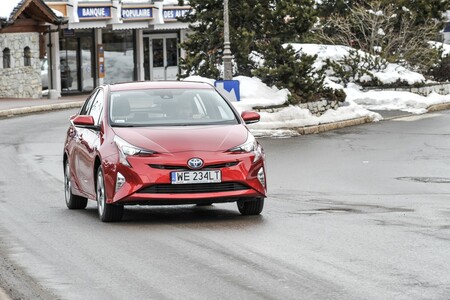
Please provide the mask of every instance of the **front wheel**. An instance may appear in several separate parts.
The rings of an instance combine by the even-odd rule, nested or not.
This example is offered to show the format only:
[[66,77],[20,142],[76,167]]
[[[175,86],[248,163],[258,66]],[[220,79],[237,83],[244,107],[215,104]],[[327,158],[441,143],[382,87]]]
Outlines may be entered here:
[[122,218],[124,209],[123,205],[118,205],[106,203],[106,197],[104,179],[103,172],[100,165],[97,172],[96,195],[97,204],[99,217],[102,222],[111,222],[120,221]]
[[67,160],[65,164],[64,173],[64,182],[65,200],[66,204],[69,209],[82,209],[86,208],[88,200],[87,198],[75,195],[72,192],[71,181],[71,177],[69,161]]
[[258,215],[262,212],[264,205],[264,198],[255,198],[253,199],[245,199],[239,200],[237,201],[237,205],[239,212],[243,215]]

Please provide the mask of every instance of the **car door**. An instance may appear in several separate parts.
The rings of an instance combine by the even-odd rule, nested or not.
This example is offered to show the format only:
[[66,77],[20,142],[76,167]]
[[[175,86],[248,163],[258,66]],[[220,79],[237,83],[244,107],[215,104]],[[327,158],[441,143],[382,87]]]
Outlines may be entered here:
[[[67,133],[67,140],[66,149],[68,153],[68,160],[70,165],[73,188],[77,189],[83,193],[80,174],[79,167],[79,161],[78,157],[80,153],[81,139],[79,139],[83,137],[84,131],[81,127],[76,126],[72,123]],[[87,115],[92,105],[94,97],[98,91],[95,89],[87,99],[81,109],[78,115]],[[72,120],[76,115],[71,117]]]
[[[94,165],[98,147],[100,146],[100,140],[102,136],[101,130],[99,130],[88,128],[79,128],[79,139],[77,159],[77,170],[80,181],[80,189],[93,198],[95,197],[95,182],[94,178],[95,174]],[[100,125],[102,119],[104,99],[104,92],[102,88],[99,88],[97,92],[93,96],[92,103],[89,108],[87,115],[91,115],[93,117],[95,125]]]

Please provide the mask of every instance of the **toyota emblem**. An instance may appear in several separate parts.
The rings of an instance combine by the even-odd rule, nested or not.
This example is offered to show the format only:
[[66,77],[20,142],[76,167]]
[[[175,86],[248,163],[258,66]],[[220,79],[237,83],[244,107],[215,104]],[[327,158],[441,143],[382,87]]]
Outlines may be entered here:
[[190,168],[193,169],[200,169],[203,165],[204,163],[202,159],[198,158],[190,158],[187,163]]

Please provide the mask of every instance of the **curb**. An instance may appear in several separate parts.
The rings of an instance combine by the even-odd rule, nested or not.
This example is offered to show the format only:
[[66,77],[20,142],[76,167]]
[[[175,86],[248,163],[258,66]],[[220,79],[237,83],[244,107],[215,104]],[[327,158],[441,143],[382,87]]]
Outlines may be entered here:
[[80,102],[79,100],[78,102],[60,103],[48,105],[44,105],[28,107],[19,108],[15,108],[3,110],[0,110],[0,118],[11,117],[19,115],[35,113],[43,112],[48,111],[68,109],[73,108],[77,108],[81,107],[84,102],[84,101]]
[[296,128],[283,128],[287,130],[292,130],[297,132],[301,135],[316,134],[337,129],[364,124],[373,122],[373,119],[368,116],[363,117],[347,120],[337,122],[333,123],[328,123],[311,126],[302,127]]
[[450,103],[443,103],[439,104],[436,104],[432,105],[427,108],[427,112],[433,112],[437,111],[446,110],[450,109]]

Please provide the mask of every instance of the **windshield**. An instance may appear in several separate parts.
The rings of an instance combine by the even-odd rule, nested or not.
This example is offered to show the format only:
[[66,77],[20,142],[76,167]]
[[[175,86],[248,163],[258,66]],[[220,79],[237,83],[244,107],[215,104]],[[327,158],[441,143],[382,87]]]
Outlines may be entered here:
[[148,90],[140,90],[112,92],[111,97],[109,113],[112,126],[122,127],[143,126],[176,126],[199,125],[228,124],[237,124],[238,120],[229,105],[215,90],[195,89],[152,89]]

